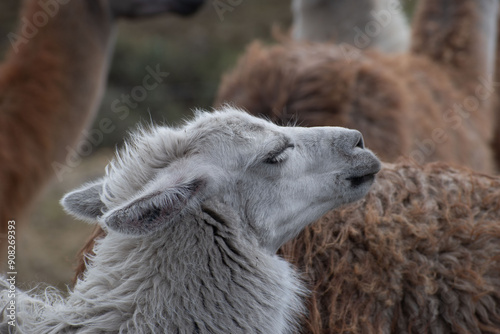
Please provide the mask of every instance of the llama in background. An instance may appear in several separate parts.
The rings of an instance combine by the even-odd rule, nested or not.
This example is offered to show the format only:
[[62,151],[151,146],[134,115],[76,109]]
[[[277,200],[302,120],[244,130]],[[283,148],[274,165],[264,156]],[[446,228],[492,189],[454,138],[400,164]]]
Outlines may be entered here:
[[223,77],[215,104],[231,103],[257,115],[264,115],[276,121],[296,121],[304,125],[336,125],[359,129],[372,144],[372,148],[383,160],[393,161],[401,156],[407,156],[419,163],[434,161],[447,161],[471,167],[479,171],[492,172],[496,170],[491,148],[494,126],[492,102],[494,94],[491,82],[494,67],[497,32],[496,24],[498,2],[492,0],[456,2],[442,1],[421,1],[414,18],[411,49],[407,54],[390,55],[372,50],[356,50],[349,53],[336,44],[290,42],[265,48],[258,43],[252,44],[234,69]]
[[[465,332],[470,333],[499,333],[500,321],[497,310],[500,304],[500,269],[498,265],[500,230],[498,179],[442,164],[433,164],[420,167],[407,163],[399,163],[383,169],[372,190],[363,202],[328,214],[281,249],[282,254],[306,273],[314,292],[309,304],[306,333],[391,333],[412,332],[435,333]],[[373,148],[384,160],[395,161],[404,154],[420,164],[432,161],[446,161],[471,167],[482,172],[496,172],[491,146],[494,128],[493,89],[491,82],[495,60],[498,2],[489,0],[452,2],[452,1],[420,1],[414,21],[411,50],[403,55],[386,55],[372,50],[347,52],[337,45],[289,42],[269,47],[253,44],[233,71],[223,78],[216,104],[228,102],[278,121],[295,121],[303,125],[338,125],[360,129]]]
[[367,196],[360,201],[328,213],[293,240],[282,247],[281,254],[303,272],[313,292],[308,302],[309,313],[302,333],[313,334],[331,333],[342,334],[417,333],[439,334],[450,333],[500,333],[500,220],[500,178],[487,176],[461,167],[453,167],[444,163],[431,163],[424,166],[416,166],[407,160],[392,164],[385,164]]
[[399,1],[385,0],[292,0],[292,7],[293,16],[292,37],[298,41],[333,42],[337,44],[346,43],[361,49],[372,47],[382,51],[390,53],[406,51],[410,44],[410,29],[401,5]]

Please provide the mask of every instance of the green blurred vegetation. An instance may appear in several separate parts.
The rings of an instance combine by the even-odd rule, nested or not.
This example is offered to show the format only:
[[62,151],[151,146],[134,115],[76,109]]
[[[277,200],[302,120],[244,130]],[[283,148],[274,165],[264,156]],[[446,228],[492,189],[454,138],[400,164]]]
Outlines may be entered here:
[[138,105],[124,122],[115,122],[118,129],[105,139],[103,145],[110,146],[121,141],[126,130],[138,122],[164,122],[171,124],[191,113],[193,108],[210,108],[222,73],[234,65],[238,56],[252,39],[257,38],[271,41],[271,25],[276,22],[286,28],[290,22],[290,13],[287,0],[280,0],[270,3],[262,1],[244,2],[232,12],[226,12],[222,22],[209,0],[205,5],[201,12],[190,18],[164,17],[138,22],[123,21],[120,25],[120,31],[109,77],[109,87],[101,107],[99,117],[116,118],[111,109],[113,101],[120,98],[122,94],[130,94],[134,87],[141,84],[143,77],[147,74],[146,67],[156,68],[171,73],[159,87],[148,93],[147,99]]
[[22,1],[14,0],[2,0],[0,3],[0,36],[3,36],[0,39],[0,60],[4,59],[5,52],[6,52],[9,46],[9,42],[7,38],[8,32],[15,31],[18,19],[18,11]]

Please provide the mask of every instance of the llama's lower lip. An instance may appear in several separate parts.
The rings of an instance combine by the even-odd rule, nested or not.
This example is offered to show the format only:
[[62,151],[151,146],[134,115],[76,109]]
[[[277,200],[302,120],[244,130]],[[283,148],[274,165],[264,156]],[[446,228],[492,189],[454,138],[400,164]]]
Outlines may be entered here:
[[367,174],[359,176],[352,176],[347,178],[347,180],[351,182],[351,186],[353,187],[357,187],[367,182],[371,182],[374,180],[375,176],[376,173],[369,173],[371,174]]

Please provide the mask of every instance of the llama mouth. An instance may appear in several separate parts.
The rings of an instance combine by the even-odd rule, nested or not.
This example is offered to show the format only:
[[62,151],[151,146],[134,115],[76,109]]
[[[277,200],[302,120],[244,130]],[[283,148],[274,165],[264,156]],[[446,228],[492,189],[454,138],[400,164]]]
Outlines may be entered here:
[[352,176],[347,178],[347,180],[351,182],[351,186],[354,187],[358,187],[363,184],[369,182],[373,182],[375,178],[376,173],[370,173],[360,176]]

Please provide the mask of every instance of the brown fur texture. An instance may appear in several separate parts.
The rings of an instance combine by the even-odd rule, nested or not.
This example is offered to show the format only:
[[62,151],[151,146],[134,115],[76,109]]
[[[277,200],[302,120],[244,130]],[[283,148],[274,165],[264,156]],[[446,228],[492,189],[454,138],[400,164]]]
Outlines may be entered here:
[[97,223],[92,233],[86,241],[84,245],[77,254],[75,258],[76,259],[75,274],[71,282],[74,287],[78,279],[82,279],[85,271],[87,267],[87,264],[89,260],[89,256],[91,256],[95,253],[93,251],[96,240],[106,237],[106,233]]
[[451,167],[441,162],[419,167],[403,161],[394,165],[385,166],[366,198],[354,204],[328,214],[296,239],[282,248],[281,253],[302,270],[313,292],[308,304],[310,313],[303,333],[500,333],[500,179],[478,174],[467,169]]
[[[65,165],[67,151],[65,147],[75,145],[94,115],[103,90],[108,63],[110,43],[112,38],[111,13],[106,1],[89,0],[85,1],[72,0],[66,4],[59,5],[57,14],[38,29],[37,33],[32,36],[24,34],[22,24],[17,34],[26,41],[15,45],[0,68],[0,162],[0,233],[5,234],[8,219],[21,220],[26,209],[43,185],[55,174],[52,165],[55,161]],[[33,17],[42,13],[48,16],[38,1],[27,1],[23,10],[21,16],[33,24]]]
[[468,1],[422,1],[414,19],[412,47],[408,53],[399,55],[382,54],[374,50],[363,51],[332,44],[287,42],[266,48],[259,43],[253,43],[234,69],[223,78],[215,105],[229,103],[244,108],[254,114],[263,115],[280,122],[298,121],[302,125],[335,125],[358,129],[363,133],[369,146],[385,161],[393,161],[404,154],[419,163],[434,161],[448,161],[471,167],[479,171],[490,172],[495,170],[490,144],[493,137],[491,98],[493,94],[490,80],[495,58],[488,51],[496,40],[496,29],[483,23],[497,20],[491,10],[493,1]]
[[[496,120],[495,121],[495,131],[493,143],[492,147],[493,147],[494,152],[497,166],[500,166],[500,32],[497,36],[496,53],[496,62],[494,83],[494,87],[496,92],[495,101],[495,108],[494,106]],[[500,9],[499,12],[497,24],[497,29],[500,29]]]

